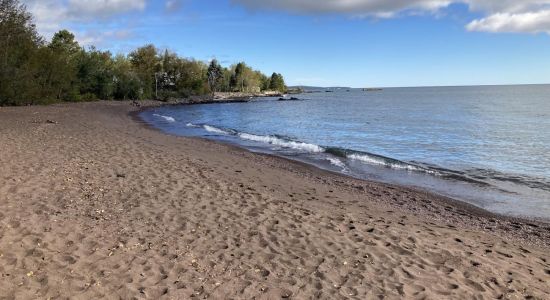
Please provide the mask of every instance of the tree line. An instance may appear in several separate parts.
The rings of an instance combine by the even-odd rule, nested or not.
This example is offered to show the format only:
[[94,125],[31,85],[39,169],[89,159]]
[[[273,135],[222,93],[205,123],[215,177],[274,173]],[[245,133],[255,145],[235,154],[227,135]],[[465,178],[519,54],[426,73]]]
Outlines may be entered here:
[[275,72],[269,77],[242,62],[228,67],[222,67],[215,58],[209,63],[181,57],[167,50],[161,52],[153,45],[149,44],[135,50],[126,55],[117,55],[91,47],[87,49],[79,45],[72,33],[66,30],[56,32],[50,42],[46,42],[37,32],[32,16],[18,0],[0,0],[0,105],[17,105],[38,104],[63,101],[150,99],[166,100],[172,98],[183,98],[195,95],[204,95],[215,92],[248,92],[252,93],[270,90],[284,92],[286,88],[283,76]]

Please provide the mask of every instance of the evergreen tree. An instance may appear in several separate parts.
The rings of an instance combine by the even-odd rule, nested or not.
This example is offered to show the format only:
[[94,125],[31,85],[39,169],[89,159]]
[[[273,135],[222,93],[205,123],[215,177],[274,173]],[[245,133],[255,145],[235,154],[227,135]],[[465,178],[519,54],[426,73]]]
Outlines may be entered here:
[[56,99],[68,101],[75,101],[80,100],[77,83],[77,61],[82,53],[82,50],[78,44],[74,39],[75,38],[73,34],[66,30],[62,30],[56,33],[55,33],[48,47],[50,51],[52,51],[51,59],[47,62],[45,62],[44,67],[50,69],[50,73],[51,75],[49,83]]
[[244,89],[244,80],[243,76],[245,67],[246,67],[244,63],[240,62],[235,66],[232,77],[231,76],[230,86],[233,91],[238,91],[242,92]]
[[269,88],[274,91],[278,91],[282,93],[284,93],[285,92],[287,88],[282,75],[278,73],[273,73],[270,80],[270,84]]
[[213,59],[210,64],[208,68],[207,75],[208,73],[208,81],[209,87],[212,92],[217,92],[220,88],[223,82],[223,73],[221,65],[220,65],[216,59]]

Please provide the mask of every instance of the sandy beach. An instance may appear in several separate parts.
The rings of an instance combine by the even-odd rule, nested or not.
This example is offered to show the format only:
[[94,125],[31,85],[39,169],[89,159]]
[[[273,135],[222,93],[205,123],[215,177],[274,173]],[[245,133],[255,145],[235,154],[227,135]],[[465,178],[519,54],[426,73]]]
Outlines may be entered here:
[[47,106],[0,108],[0,299],[141,299],[419,299],[550,299],[550,224],[497,216],[471,206],[423,191],[353,179],[280,158],[251,152],[205,140],[170,136],[144,125],[136,117],[137,108],[126,102],[97,102]]

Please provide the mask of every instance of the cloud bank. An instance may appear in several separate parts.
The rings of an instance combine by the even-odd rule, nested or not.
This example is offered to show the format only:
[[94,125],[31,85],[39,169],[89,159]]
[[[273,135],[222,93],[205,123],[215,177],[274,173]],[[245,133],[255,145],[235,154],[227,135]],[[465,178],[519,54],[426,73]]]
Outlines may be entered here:
[[[92,22],[96,24],[106,24],[119,15],[132,12],[141,12],[146,8],[147,0],[25,0],[21,1],[26,5],[28,10],[32,13],[39,32],[47,38],[51,37],[53,33],[61,29],[68,27],[72,24],[84,24]],[[122,28],[115,31],[111,30],[106,30],[102,32],[96,31],[75,31],[76,39],[83,45],[100,44],[105,38],[118,38],[123,39],[130,36],[129,29]]]
[[68,0],[67,6],[69,15],[76,18],[103,18],[132,11],[144,11],[146,4],[146,0],[72,0]]
[[550,33],[550,0],[279,0],[231,0],[235,3],[253,9],[281,10],[296,13],[316,14],[323,13],[332,13],[363,17],[395,17],[403,14],[420,12],[435,13],[453,4],[460,4],[467,5],[471,11],[483,14],[481,18],[471,21],[465,28],[470,31],[499,32],[536,33],[542,32]]
[[397,14],[407,10],[430,11],[436,11],[451,4],[451,0],[233,0],[233,2],[255,9],[265,9],[282,10],[299,13],[334,13],[347,14],[359,16],[380,16],[384,17]]
[[[429,14],[436,14],[454,4],[466,5],[470,10],[480,17],[471,21],[465,26],[467,31],[526,33],[545,33],[550,34],[550,0],[228,0],[234,3],[254,10],[276,10],[302,14],[338,14],[356,17],[387,18],[397,17],[402,15],[422,13]],[[83,24],[88,23],[103,24],[117,19],[120,15],[143,12],[154,0],[22,0],[34,16],[39,30],[44,36],[49,37],[56,31],[71,24]],[[105,34],[89,32],[76,32],[77,37],[81,37],[81,41],[84,45],[89,41],[100,41]],[[185,0],[161,0],[165,12],[175,12],[179,10]],[[110,34],[116,36],[130,36],[128,28],[120,28],[121,34]]]

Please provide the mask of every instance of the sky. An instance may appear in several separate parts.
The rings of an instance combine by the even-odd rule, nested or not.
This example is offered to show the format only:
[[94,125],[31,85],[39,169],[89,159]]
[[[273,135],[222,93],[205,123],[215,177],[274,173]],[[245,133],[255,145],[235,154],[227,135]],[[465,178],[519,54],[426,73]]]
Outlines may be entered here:
[[59,29],[67,29],[74,33],[81,45],[126,54],[138,47],[150,43],[183,56],[205,61],[215,58],[226,66],[242,61],[267,74],[278,72],[283,74],[288,85],[372,87],[475,85],[500,84],[529,84],[550,83],[550,0],[155,0],[21,0],[34,16],[39,31],[47,40]]

